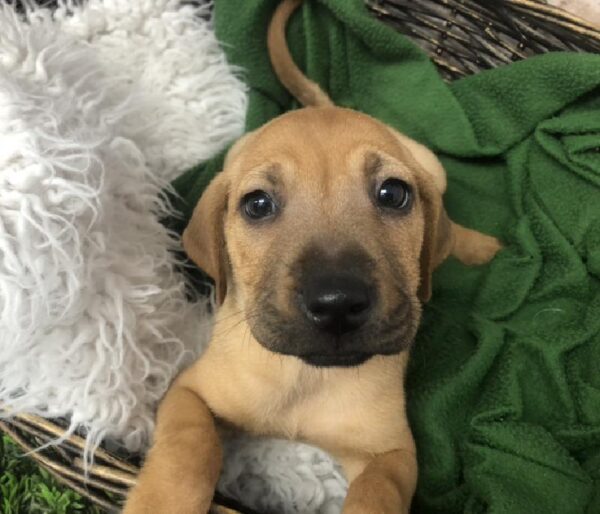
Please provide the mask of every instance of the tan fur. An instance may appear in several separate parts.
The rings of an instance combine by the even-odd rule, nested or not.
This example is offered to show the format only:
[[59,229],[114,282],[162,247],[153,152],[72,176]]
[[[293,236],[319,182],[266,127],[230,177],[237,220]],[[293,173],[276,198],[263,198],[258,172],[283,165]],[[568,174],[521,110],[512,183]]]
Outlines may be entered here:
[[[280,436],[316,444],[340,460],[350,483],[344,514],[395,514],[408,511],[416,483],[417,467],[415,446],[405,413],[404,376],[409,353],[374,357],[356,368],[318,368],[305,364],[301,359],[268,351],[252,336],[252,318],[262,314],[254,309],[268,279],[276,284],[273,300],[282,312],[293,312],[289,297],[295,285],[288,270],[304,247],[316,241],[322,243],[333,253],[349,243],[359,243],[378,259],[373,275],[380,287],[383,312],[390,312],[400,299],[392,279],[401,269],[404,288],[420,314],[420,302],[430,299],[432,271],[451,253],[467,264],[487,263],[501,247],[497,240],[449,221],[441,202],[447,181],[441,164],[428,149],[365,115],[334,106],[309,107],[283,115],[242,139],[228,154],[224,170],[210,184],[197,206],[183,239],[187,254],[215,280],[219,308],[211,341],[202,358],[178,377],[160,405],[154,444],[125,508],[126,514],[153,513],[207,513],[221,466],[221,452],[214,419],[222,426],[259,435]],[[371,181],[393,176],[412,184],[418,195],[411,213],[404,217],[387,217],[377,214],[367,195]],[[275,176],[285,208],[278,223],[251,228],[239,213],[239,203],[245,192],[272,187]],[[270,33],[271,55],[279,51],[277,70],[289,69],[289,53],[281,52],[283,27],[297,0],[284,1],[274,18]],[[307,83],[294,72],[286,74],[286,84],[294,93]]]
[[268,46],[272,65],[279,79],[286,88],[305,106],[333,106],[333,103],[317,84],[308,79],[294,63],[286,43],[285,30],[287,20],[296,8],[301,4],[303,0],[288,0],[281,3],[275,12],[267,34]]

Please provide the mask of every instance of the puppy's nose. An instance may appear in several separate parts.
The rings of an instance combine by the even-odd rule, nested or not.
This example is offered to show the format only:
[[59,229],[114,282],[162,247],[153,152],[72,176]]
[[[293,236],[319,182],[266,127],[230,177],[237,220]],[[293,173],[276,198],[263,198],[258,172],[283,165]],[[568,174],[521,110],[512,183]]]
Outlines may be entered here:
[[302,295],[304,311],[308,319],[321,330],[335,335],[339,335],[357,329],[366,322],[369,317],[373,302],[368,285],[362,279],[352,275],[344,274],[329,274],[315,277],[305,283]]

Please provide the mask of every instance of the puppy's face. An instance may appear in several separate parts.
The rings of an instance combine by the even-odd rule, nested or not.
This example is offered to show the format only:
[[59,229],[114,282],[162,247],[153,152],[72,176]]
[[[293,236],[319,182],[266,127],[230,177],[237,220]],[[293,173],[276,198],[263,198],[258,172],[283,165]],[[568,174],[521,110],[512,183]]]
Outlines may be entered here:
[[428,150],[364,115],[340,108],[306,108],[280,117],[239,142],[230,152],[223,172],[216,177],[205,192],[183,237],[187,253],[216,281],[218,299],[232,302],[244,315],[255,339],[271,351],[298,357],[315,366],[356,365],[377,354],[395,354],[407,348],[413,340],[420,319],[421,303],[429,298],[431,270],[448,253],[451,242],[450,226],[440,200],[445,188],[445,175],[438,161]]

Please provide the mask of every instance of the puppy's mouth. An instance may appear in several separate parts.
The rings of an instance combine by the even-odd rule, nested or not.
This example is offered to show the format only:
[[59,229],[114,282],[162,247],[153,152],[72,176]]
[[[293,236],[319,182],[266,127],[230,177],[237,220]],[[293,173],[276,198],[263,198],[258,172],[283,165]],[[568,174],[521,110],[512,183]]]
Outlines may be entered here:
[[323,355],[315,354],[311,354],[299,356],[302,361],[310,365],[318,367],[347,367],[358,366],[369,360],[375,354],[369,353],[345,353],[343,354]]
[[259,306],[260,316],[248,316],[248,322],[252,336],[263,347],[272,352],[300,359],[305,364],[316,367],[358,367],[378,355],[385,356],[394,355],[408,349],[411,345],[415,335],[419,311],[413,307],[413,302],[408,300],[399,302],[397,308],[388,312],[375,312],[361,327],[339,334],[321,329],[298,310],[289,315],[279,310],[272,300],[273,294],[264,294],[253,303]]

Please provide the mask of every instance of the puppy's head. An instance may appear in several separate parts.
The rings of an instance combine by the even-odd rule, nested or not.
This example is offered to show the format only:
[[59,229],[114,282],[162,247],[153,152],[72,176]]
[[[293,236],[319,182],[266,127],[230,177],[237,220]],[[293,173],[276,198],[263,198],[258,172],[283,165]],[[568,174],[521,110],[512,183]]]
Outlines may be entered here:
[[443,210],[442,198],[446,185],[445,172],[433,154],[420,145],[363,114],[340,108],[306,108],[283,115],[240,141],[230,151],[223,170],[206,189],[182,238],[188,255],[215,280],[218,302],[232,302],[244,315],[255,339],[270,351],[297,356],[312,365],[357,365],[377,354],[395,354],[407,348],[413,340],[420,319],[421,303],[430,299],[432,270],[457,247],[469,246],[467,261],[474,263],[489,260],[499,247],[493,238],[464,229],[458,231]]

